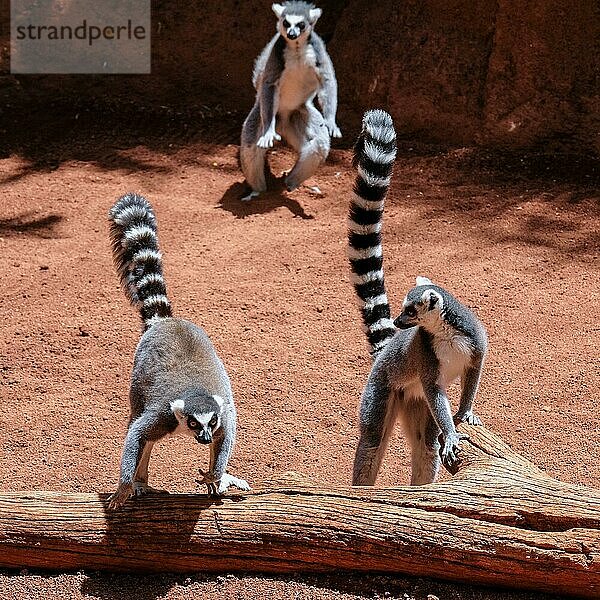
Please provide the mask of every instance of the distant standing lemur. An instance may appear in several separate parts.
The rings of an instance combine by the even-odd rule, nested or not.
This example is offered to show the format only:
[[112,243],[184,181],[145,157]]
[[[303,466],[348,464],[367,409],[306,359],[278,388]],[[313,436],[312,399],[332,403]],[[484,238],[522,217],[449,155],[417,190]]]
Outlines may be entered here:
[[[278,18],[277,33],[262,51],[256,61],[253,74],[253,84],[257,92],[255,103],[242,128],[240,158],[241,168],[252,191],[242,199],[248,200],[266,190],[265,163],[267,149],[283,137],[299,155],[296,163],[285,179],[286,188],[291,192],[312,175],[328,156],[330,145],[330,137],[342,137],[336,122],[337,100],[337,83],[332,62],[323,41],[314,31],[314,25],[322,13],[321,9],[303,1],[290,1],[283,4],[273,4],[272,8]],[[313,104],[316,95],[323,114]]]
[[[353,281],[374,360],[360,405],[360,438],[354,460],[353,485],[373,485],[376,478],[396,420],[401,421],[412,452],[412,485],[431,483],[436,479],[441,459],[445,466],[452,467],[458,459],[459,443],[465,436],[456,432],[455,421],[481,425],[472,408],[482,372],[487,346],[486,329],[473,313],[448,292],[425,277],[417,277],[416,284],[405,297],[401,314],[392,322],[384,282],[381,228],[384,205],[396,152],[396,137],[391,117],[382,110],[365,112],[362,132],[356,144],[354,163],[358,172],[350,205],[349,230],[349,256]],[[445,388],[460,376],[462,387],[459,409],[453,418]]]

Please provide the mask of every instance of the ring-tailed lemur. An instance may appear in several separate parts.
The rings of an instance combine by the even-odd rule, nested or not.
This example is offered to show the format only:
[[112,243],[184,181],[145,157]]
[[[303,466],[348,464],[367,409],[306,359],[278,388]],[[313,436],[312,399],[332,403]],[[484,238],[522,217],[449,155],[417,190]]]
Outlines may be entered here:
[[[353,485],[374,485],[396,418],[402,422],[412,453],[411,485],[434,482],[440,466],[440,431],[441,435],[441,460],[450,468],[458,460],[459,442],[466,437],[456,431],[455,422],[482,423],[471,409],[478,388],[487,347],[486,331],[474,314],[449,293],[426,278],[417,276],[416,285],[405,297],[401,315],[392,322],[384,282],[381,225],[384,206],[396,153],[395,134],[391,117],[382,110],[365,112],[362,131],[355,146],[354,164],[358,170],[349,214],[349,255],[353,281],[374,361],[360,404],[360,438],[355,456],[353,475]],[[445,388],[459,377],[461,378],[462,390],[459,409],[453,419]]]
[[[273,4],[272,8],[278,18],[277,33],[262,51],[255,63],[252,81],[257,93],[255,103],[242,127],[240,156],[241,168],[252,191],[242,199],[247,200],[266,190],[265,163],[267,149],[283,137],[299,155],[296,163],[284,180],[288,191],[292,191],[313,174],[328,155],[330,147],[330,136],[342,137],[336,122],[337,100],[337,83],[333,66],[323,41],[314,31],[315,24],[323,11],[312,4],[300,1],[289,1],[282,4]],[[318,99],[323,114],[314,105],[315,95]]]
[[162,272],[162,259],[158,245],[156,218],[149,202],[140,195],[129,193],[120,198],[109,211],[110,231],[114,261],[122,284],[131,303],[139,308],[144,325],[144,330],[137,347],[131,376],[130,395],[131,413],[122,455],[119,486],[108,502],[111,510],[117,509],[132,495],[141,495],[155,490],[148,486],[148,464],[153,445],[167,434],[182,433],[195,438],[199,443],[211,445],[209,469],[199,483],[207,485],[209,493],[222,494],[232,485],[244,490],[249,490],[248,483],[225,472],[234,446],[236,430],[236,413],[229,377],[207,334],[199,327],[188,321],[173,317]]

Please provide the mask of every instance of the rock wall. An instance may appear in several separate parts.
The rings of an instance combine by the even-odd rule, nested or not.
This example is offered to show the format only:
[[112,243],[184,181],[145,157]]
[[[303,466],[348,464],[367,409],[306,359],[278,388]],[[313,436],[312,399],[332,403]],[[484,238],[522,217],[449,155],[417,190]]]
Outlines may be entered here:
[[[316,28],[327,42],[336,68],[340,91],[339,123],[348,132],[356,128],[364,108],[384,107],[394,115],[400,137],[459,145],[481,143],[519,149],[554,139],[600,153],[600,4],[595,0],[532,0],[528,2],[513,0],[437,0],[379,0],[320,1],[324,13]],[[153,2],[152,75],[142,76],[0,76],[0,90],[18,88],[21,94],[90,94],[178,106],[214,105],[245,114],[252,104],[254,92],[250,82],[253,60],[274,31],[275,19],[268,3],[237,0],[212,0],[201,3],[186,3],[176,0]],[[4,36],[1,67],[8,71],[8,11],[0,12],[0,35]]]
[[483,116],[486,132],[490,139],[511,146],[522,146],[538,142],[550,136],[569,137],[600,152],[600,40],[600,3],[588,0],[565,2],[554,0],[540,0],[524,3],[517,0],[506,0],[499,3],[492,50],[490,55],[485,88],[485,102]]

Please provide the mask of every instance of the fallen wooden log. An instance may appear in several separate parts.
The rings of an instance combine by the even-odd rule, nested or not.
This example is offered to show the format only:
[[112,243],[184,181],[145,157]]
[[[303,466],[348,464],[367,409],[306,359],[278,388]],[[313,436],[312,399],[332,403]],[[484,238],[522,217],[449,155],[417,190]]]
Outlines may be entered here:
[[0,493],[0,567],[59,569],[95,569],[117,571],[191,572],[198,571],[324,572],[345,569],[434,577],[454,581],[544,591],[591,598],[600,598],[600,490],[555,481],[512,450],[497,436],[482,427],[462,426],[471,439],[462,444],[461,464],[452,480],[421,487],[370,488],[326,487],[292,473],[255,491],[213,499],[203,495],[152,496],[128,502],[120,513],[106,513],[107,494],[73,494],[41,491]]

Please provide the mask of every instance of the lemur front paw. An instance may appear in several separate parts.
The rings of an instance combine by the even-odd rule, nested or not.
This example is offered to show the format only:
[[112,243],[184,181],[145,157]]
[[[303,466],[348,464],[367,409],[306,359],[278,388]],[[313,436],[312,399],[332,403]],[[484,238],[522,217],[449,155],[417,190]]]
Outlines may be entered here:
[[274,130],[269,130],[262,136],[261,136],[257,142],[257,146],[260,148],[268,148],[273,147],[275,141],[281,141],[281,136]]
[[250,200],[260,195],[260,191],[251,190],[241,197],[241,201],[245,202]]
[[460,445],[460,441],[463,440],[469,439],[469,435],[458,433],[451,433],[442,440],[440,454],[443,465],[452,472],[457,465],[459,461]]
[[204,471],[199,468],[199,472],[203,479],[196,480],[196,483],[200,485],[206,485],[208,495],[216,495],[216,483],[218,480],[215,475],[212,471]]
[[220,479],[217,479],[214,473],[210,471],[205,472],[201,469],[198,469],[203,478],[197,481],[198,484],[203,485],[203,484],[207,485],[209,495],[215,496],[224,494],[232,485],[243,491],[248,491],[251,489],[249,485],[245,480],[237,478],[225,472]]
[[462,423],[466,423],[471,425],[480,426],[482,425],[482,420],[471,410],[464,412],[457,412],[454,416],[454,421],[455,425]]
[[341,131],[337,125],[334,121],[332,122],[330,121],[325,123],[329,132],[330,137],[339,138],[343,137]]
[[124,504],[133,494],[133,486],[130,484],[120,483],[116,491],[111,495],[109,499],[108,510],[112,511],[119,510]]
[[244,480],[231,475],[227,473],[225,473],[220,480],[219,485],[216,492],[220,495],[224,494],[231,486],[237,487],[240,490],[244,491],[248,491],[251,489],[248,483]]

